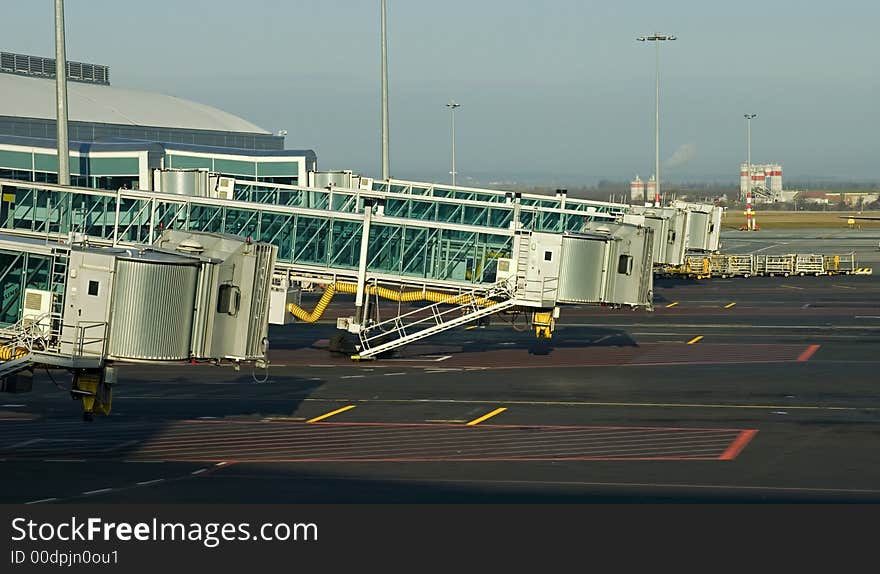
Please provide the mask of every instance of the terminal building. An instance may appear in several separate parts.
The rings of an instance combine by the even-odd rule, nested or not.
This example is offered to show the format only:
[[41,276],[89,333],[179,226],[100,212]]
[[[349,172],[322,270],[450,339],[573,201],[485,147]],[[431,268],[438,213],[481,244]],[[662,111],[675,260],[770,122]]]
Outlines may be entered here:
[[[284,150],[284,136],[274,134],[242,118],[210,106],[167,95],[111,86],[108,66],[75,62],[67,62],[71,185],[111,190],[119,188],[157,190],[159,178],[153,172],[160,169],[202,170],[246,180],[306,186],[309,172],[316,170],[317,159],[314,150]],[[0,52],[0,136],[0,178],[50,183],[57,183],[55,59]]]

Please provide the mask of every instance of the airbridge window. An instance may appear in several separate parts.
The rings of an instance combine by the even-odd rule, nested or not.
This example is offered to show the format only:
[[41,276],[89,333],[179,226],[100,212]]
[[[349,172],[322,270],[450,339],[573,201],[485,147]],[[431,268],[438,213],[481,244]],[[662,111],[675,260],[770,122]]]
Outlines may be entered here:
[[224,313],[232,316],[236,316],[239,309],[241,296],[240,289],[235,285],[221,285],[219,289],[217,304],[217,313]]
[[630,255],[620,255],[618,263],[618,273],[621,274],[630,275],[632,271],[633,261],[633,257]]

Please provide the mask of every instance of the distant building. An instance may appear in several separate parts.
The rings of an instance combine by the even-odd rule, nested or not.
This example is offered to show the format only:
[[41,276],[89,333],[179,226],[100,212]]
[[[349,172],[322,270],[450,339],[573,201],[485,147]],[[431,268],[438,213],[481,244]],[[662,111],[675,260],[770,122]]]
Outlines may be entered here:
[[872,203],[880,200],[880,192],[838,192],[811,191],[798,193],[796,200],[809,204],[820,205],[837,205],[842,204],[848,207],[858,207]]
[[[210,106],[158,93],[118,88],[110,85],[109,67],[68,61],[68,94],[71,184],[76,186],[109,189],[153,189],[153,170],[163,168],[202,169],[241,179],[305,185],[308,172],[316,169],[317,157],[313,150],[285,150],[283,135],[276,135],[242,118]],[[0,166],[0,178],[57,183],[55,60],[0,51]]]

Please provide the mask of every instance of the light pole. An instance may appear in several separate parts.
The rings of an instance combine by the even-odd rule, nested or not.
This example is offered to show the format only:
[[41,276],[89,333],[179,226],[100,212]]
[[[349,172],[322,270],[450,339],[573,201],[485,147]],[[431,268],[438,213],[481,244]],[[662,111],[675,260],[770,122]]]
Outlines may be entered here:
[[451,142],[452,148],[451,150],[452,154],[452,167],[451,171],[453,188],[456,184],[456,180],[455,151],[455,109],[461,106],[461,105],[452,100],[445,106],[451,109],[451,124],[452,138]]
[[58,185],[70,185],[69,152],[68,119],[67,71],[65,39],[64,9],[63,0],[55,0],[55,42],[56,64],[56,118],[58,177]]
[[655,193],[656,197],[660,198],[660,153],[659,134],[660,118],[659,114],[660,104],[660,79],[659,56],[659,46],[661,41],[669,41],[678,39],[672,35],[663,35],[655,33],[653,36],[642,36],[637,38],[637,41],[650,41],[655,42],[656,50],[656,100],[655,123]]
[[752,167],[751,160],[751,130],[750,128],[751,120],[758,116],[755,114],[748,114],[748,113],[743,115],[747,122],[747,168],[748,180],[746,193],[749,194],[753,191]]
[[387,68],[386,18],[386,4],[385,0],[381,0],[381,99],[382,133],[381,137],[382,157],[382,179],[387,182],[390,177],[389,142],[388,125],[388,91]]

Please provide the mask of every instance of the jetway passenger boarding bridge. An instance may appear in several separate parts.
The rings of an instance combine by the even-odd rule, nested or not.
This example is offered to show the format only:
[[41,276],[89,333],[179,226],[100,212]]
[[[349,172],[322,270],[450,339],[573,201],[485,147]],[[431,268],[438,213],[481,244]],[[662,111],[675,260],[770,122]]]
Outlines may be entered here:
[[[532,321],[538,335],[549,336],[559,312],[557,304],[578,303],[651,307],[653,235],[649,227],[620,222],[609,214],[523,207],[519,197],[509,196],[506,203],[422,197],[347,189],[320,189],[226,181],[219,178],[209,194],[170,193],[183,188],[166,184],[163,191],[119,190],[115,192],[8,180],[1,180],[0,231],[55,241],[85,236],[92,245],[133,246],[153,245],[165,230],[227,234],[276,247],[274,298],[303,321],[319,318],[322,304],[310,314],[299,308],[288,286],[290,281],[311,280],[331,285],[334,290],[356,294],[356,314],[339,325],[360,338],[358,358],[366,358],[486,315],[514,308],[532,310]],[[405,314],[389,323],[375,321],[370,314],[370,297],[374,295],[400,301],[432,301],[430,321]],[[270,312],[277,322],[288,322],[278,314],[278,304]],[[526,229],[521,223],[524,217],[534,228]],[[554,225],[556,232],[540,231]],[[247,200],[224,198],[225,194]]]

